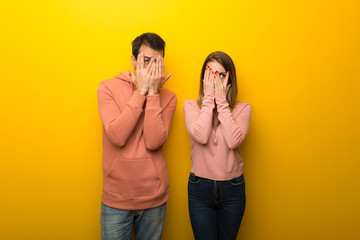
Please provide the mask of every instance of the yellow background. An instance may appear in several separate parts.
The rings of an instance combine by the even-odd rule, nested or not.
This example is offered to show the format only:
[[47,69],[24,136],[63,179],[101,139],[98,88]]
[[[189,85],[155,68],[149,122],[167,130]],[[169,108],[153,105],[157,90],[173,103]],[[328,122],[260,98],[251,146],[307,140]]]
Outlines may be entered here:
[[173,240],[193,239],[187,208],[187,179],[191,165],[189,137],[185,129],[182,106],[186,98],[197,98],[200,69],[205,58],[212,51],[221,50],[229,54],[236,64],[239,81],[239,100],[252,103],[253,111],[250,132],[242,147],[247,191],[247,207],[238,238],[251,240],[360,239],[360,178],[360,148],[359,144],[360,128],[359,94],[360,66],[360,0],[337,0],[267,1],[263,0],[217,1],[175,0],[171,1],[115,0],[48,0],[20,1],[2,1],[0,9],[1,100],[0,151],[0,239],[100,239],[100,200],[102,184],[101,159],[101,123],[98,115],[96,89],[101,81],[131,68],[131,41],[142,32],[156,32],[164,38],[167,44],[165,55],[166,73],[174,73],[165,87],[177,93],[178,103],[165,152],[168,164],[171,197],[168,203],[163,238]]

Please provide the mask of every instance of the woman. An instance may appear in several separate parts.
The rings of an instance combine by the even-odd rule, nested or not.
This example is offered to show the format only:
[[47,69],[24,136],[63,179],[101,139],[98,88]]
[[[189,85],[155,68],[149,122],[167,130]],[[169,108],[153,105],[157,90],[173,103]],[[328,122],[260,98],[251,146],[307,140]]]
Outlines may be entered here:
[[236,239],[245,208],[245,185],[243,173],[243,161],[240,155],[239,147],[248,132],[251,114],[251,106],[244,102],[237,102],[237,85],[235,67],[232,60],[227,54],[218,51],[210,54],[206,59],[202,67],[200,82],[200,88],[198,100],[188,100],[184,103],[185,123],[190,136],[192,167],[190,173],[188,185],[188,200],[191,223],[194,235],[196,240],[229,239]]

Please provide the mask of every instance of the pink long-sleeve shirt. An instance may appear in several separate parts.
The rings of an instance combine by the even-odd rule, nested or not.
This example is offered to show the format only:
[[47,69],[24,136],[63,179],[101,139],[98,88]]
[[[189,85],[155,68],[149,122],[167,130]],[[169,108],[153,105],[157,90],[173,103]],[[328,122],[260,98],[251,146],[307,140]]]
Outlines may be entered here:
[[[184,104],[185,124],[190,136],[192,167],[190,171],[197,176],[209,179],[221,181],[229,180],[240,176],[243,172],[243,160],[241,157],[239,147],[248,132],[252,110],[250,104],[243,102],[238,102],[232,112],[227,101],[225,93],[215,93],[213,89],[206,89],[200,109],[195,99],[186,100]],[[215,122],[216,130],[213,125],[213,116],[215,113]],[[213,111],[216,105],[216,112]],[[218,126],[217,121],[221,121]]]
[[126,210],[135,210],[151,208],[159,206],[167,201],[169,197],[167,168],[165,159],[162,149],[162,144],[166,141],[177,102],[176,95],[169,90],[161,88],[159,94],[145,97],[137,92],[128,74],[121,73],[114,78],[103,81],[98,88],[98,98],[99,112],[103,127],[103,190],[102,199],[103,203],[111,207]]

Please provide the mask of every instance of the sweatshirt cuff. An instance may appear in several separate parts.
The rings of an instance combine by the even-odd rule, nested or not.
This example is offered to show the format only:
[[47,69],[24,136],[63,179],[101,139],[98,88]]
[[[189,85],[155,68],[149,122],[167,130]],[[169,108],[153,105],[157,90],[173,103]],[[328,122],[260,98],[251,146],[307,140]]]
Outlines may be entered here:
[[215,90],[213,88],[207,88],[209,89],[205,89],[204,92],[204,96],[210,96],[208,95],[213,96],[215,92]]
[[226,100],[226,94],[223,92],[217,92],[216,94],[215,92],[215,98],[217,103],[218,101],[218,100],[222,102],[224,99],[226,102],[227,98]]
[[147,95],[146,100],[147,101],[146,105],[146,109],[148,109],[160,107],[160,94],[156,94],[154,95]]
[[146,99],[146,97],[135,91],[134,90],[131,100],[129,101],[129,105],[133,106],[134,107],[142,108],[144,103]]
[[219,92],[215,94],[215,100],[217,105],[217,109],[219,113],[228,108],[229,104],[226,98],[226,94],[222,92]]

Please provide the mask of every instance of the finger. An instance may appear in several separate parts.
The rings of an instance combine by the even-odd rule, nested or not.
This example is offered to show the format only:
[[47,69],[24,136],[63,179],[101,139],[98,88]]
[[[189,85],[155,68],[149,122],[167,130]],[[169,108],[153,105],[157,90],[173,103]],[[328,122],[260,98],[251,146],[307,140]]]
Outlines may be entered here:
[[216,73],[217,72],[212,72],[212,82],[215,87],[215,84],[218,84],[218,77]]
[[172,73],[169,74],[163,79],[161,87],[162,86],[163,86],[172,75]]
[[215,71],[214,74],[214,78],[216,82],[217,80],[217,83],[220,79],[218,72],[219,71]]
[[141,71],[141,65],[142,61],[141,60],[142,53],[141,51],[138,55],[137,59],[136,68],[137,71]]
[[143,52],[142,51],[140,58],[141,58],[140,61],[141,70],[144,70],[145,69],[145,65],[144,58],[145,57]]
[[151,80],[152,80],[156,77],[157,71],[157,65],[158,63],[154,60],[156,59],[151,59],[153,60],[151,65],[150,72],[152,77]]
[[164,77],[164,62],[162,57],[160,57],[160,76],[162,80]]
[[216,77],[212,69],[210,67],[209,70],[209,83],[210,87],[214,88],[215,84],[214,86],[215,82],[215,79]]
[[169,74],[164,78],[165,82],[172,76],[172,73]]
[[164,60],[161,56],[160,58],[160,82],[161,80],[160,85],[160,89],[163,86],[168,79],[171,75],[170,73],[170,76],[168,74],[165,78],[164,75],[165,77],[164,68]]
[[216,90],[221,91],[223,86],[222,87],[221,81],[217,75],[216,75],[214,79],[214,83],[215,87]]
[[209,70],[208,72],[209,67],[206,67],[204,73],[203,80],[208,81],[208,80]]
[[155,62],[157,62],[156,75],[156,81],[158,81],[160,79],[161,75],[161,61],[160,57],[157,57],[157,61]]
[[207,79],[209,84],[213,84],[213,79],[214,81],[213,77],[213,73],[211,68],[209,66],[208,73],[208,79]]
[[215,89],[218,89],[218,82],[216,77],[215,74],[213,77],[213,81]]
[[129,70],[129,74],[131,78],[133,83],[135,83],[135,73],[131,70]]
[[211,78],[212,84],[215,90],[216,88],[217,90],[216,78],[217,77],[212,74],[214,73],[211,73]]
[[157,57],[155,62],[155,66],[156,76],[158,78],[160,74],[160,59],[161,58]]
[[205,89],[209,87],[209,78],[208,80],[209,76],[209,69],[208,67],[205,69],[203,81],[203,85]]
[[154,60],[149,68],[148,76],[150,76],[147,79],[147,81],[151,89],[153,87],[155,83],[154,84],[154,80],[156,77],[156,64],[155,60]]
[[152,58],[151,59],[147,67],[146,68],[147,72],[150,72],[152,68],[153,64],[154,66],[155,60],[156,59]]

